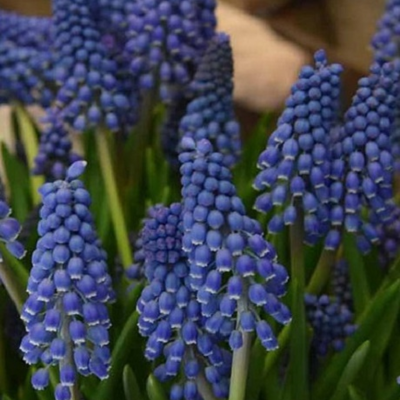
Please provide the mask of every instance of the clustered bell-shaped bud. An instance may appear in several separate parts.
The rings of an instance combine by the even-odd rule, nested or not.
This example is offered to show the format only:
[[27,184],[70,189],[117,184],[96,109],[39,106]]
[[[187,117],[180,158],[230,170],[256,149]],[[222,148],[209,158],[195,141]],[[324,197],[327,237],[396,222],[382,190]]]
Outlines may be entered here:
[[56,64],[54,74],[55,81],[60,86],[56,98],[56,106],[63,111],[63,117],[78,131],[103,124],[111,130],[119,130],[133,124],[134,113],[131,113],[133,93],[126,94],[123,85],[117,76],[118,69],[116,61],[108,56],[107,50],[89,5],[83,0],[54,0],[53,4],[55,41],[54,45]]
[[331,285],[334,296],[338,299],[339,303],[345,304],[351,311],[353,308],[353,303],[352,286],[350,280],[349,270],[349,266],[346,260],[342,259],[338,260],[333,267],[332,274],[332,280]]
[[9,41],[18,46],[32,48],[38,50],[48,50],[51,46],[52,31],[53,27],[51,18],[45,17],[24,16],[17,13],[0,10],[0,38],[5,41]]
[[224,165],[224,158],[222,154],[214,151],[211,143],[205,138],[196,143],[191,137],[184,137],[181,144],[183,151],[180,155],[183,204],[184,209],[183,218],[183,248],[188,254],[190,268],[187,286],[197,292],[197,299],[201,305],[201,313],[205,321],[205,329],[211,334],[227,338],[232,349],[237,351],[242,345],[244,333],[255,331],[261,342],[267,350],[275,349],[278,344],[275,336],[269,324],[259,316],[262,310],[280,323],[287,324],[291,318],[289,310],[278,298],[285,294],[288,276],[284,267],[277,262],[276,253],[272,245],[263,238],[261,228],[257,222],[246,216],[244,205],[237,195],[230,170]]
[[228,396],[231,354],[222,348],[220,338],[207,332],[204,326],[201,310],[201,306],[196,297],[196,293],[189,285],[189,269],[187,257],[182,246],[182,204],[175,203],[168,207],[159,205],[150,209],[137,243],[141,246],[138,250],[136,260],[142,263],[148,285],[143,291],[137,305],[139,316],[139,332],[148,338],[144,355],[150,360],[155,360],[164,356],[165,360],[154,371],[155,376],[162,381],[170,380],[176,378],[170,392],[170,400],[195,400],[199,398],[202,389],[198,382],[199,376],[204,376],[218,398]]
[[63,178],[66,173],[66,169],[72,164],[80,158],[77,154],[72,151],[72,143],[67,130],[64,125],[63,119],[58,111],[49,109],[43,121],[46,125],[46,126],[40,137],[40,141],[38,154],[35,159],[35,166],[32,172],[37,175],[45,175],[48,180],[55,180]]
[[[358,89],[353,99],[351,106],[346,113],[343,126],[336,132],[332,153],[331,182],[330,198],[332,202],[331,217],[331,230],[326,239],[325,246],[331,248],[337,248],[340,243],[340,230],[343,226],[346,231],[357,235],[359,249],[363,252],[369,251],[371,244],[378,242],[379,238],[376,225],[390,220],[393,209],[393,158],[390,146],[390,137],[394,124],[399,64],[386,64],[382,66],[374,64],[371,68],[370,75],[359,80]],[[366,207],[367,217],[362,213]]]
[[356,327],[352,322],[353,318],[353,314],[346,305],[341,303],[337,298],[332,299],[326,295],[318,296],[306,294],[305,299],[307,320],[313,329],[312,347],[316,354],[321,357],[325,356],[331,348],[336,351],[341,351],[344,347],[346,338],[355,332]]
[[48,106],[53,98],[51,90],[47,87],[47,83],[51,80],[51,72],[53,64],[52,54],[46,50],[41,50],[31,47],[25,47],[19,46],[8,40],[1,38],[0,41],[0,103],[9,103],[14,100],[28,105],[38,103],[44,107]]
[[192,76],[193,70],[206,48],[208,41],[214,34],[216,22],[214,13],[215,5],[215,0],[173,0],[169,1],[161,0],[138,0],[131,5],[129,14],[128,41],[126,45],[126,51],[132,58],[131,71],[138,80],[140,89],[145,92],[159,86],[159,96],[163,102],[170,102],[174,97],[177,90],[188,84]]
[[49,369],[53,366],[59,366],[60,381],[55,390],[55,400],[69,400],[71,396],[71,387],[76,383],[78,374],[86,376],[92,374],[102,379],[107,379],[110,365],[109,333],[110,322],[106,305],[114,299],[110,276],[107,272],[106,255],[100,245],[89,209],[91,199],[83,184],[78,178],[84,170],[86,162],[80,161],[75,163],[68,169],[66,179],[44,184],[40,190],[43,204],[40,211],[41,219],[38,226],[39,240],[32,256],[32,266],[27,289],[29,296],[23,307],[21,317],[25,324],[27,333],[22,340],[20,347],[25,362],[29,364],[43,363],[44,367],[37,370],[32,377],[32,385],[39,390],[43,389],[49,384]]
[[254,182],[255,189],[264,192],[255,201],[255,209],[261,212],[268,213],[274,209],[274,214],[268,225],[268,232],[277,234],[286,225],[292,225],[299,217],[300,210],[304,217],[305,242],[312,244],[326,233],[329,227],[329,217],[330,132],[337,123],[339,103],[341,66],[337,64],[328,65],[325,54],[322,50],[315,53],[315,67],[307,66],[302,68],[298,80],[292,88],[292,92],[286,103],[286,108],[278,121],[278,127],[269,138],[266,149],[259,155],[258,166],[261,170]]
[[223,164],[231,168],[237,161],[241,150],[240,127],[234,116],[233,93],[233,60],[229,37],[222,33],[214,36],[210,42],[206,52],[202,58],[193,80],[190,84],[188,90],[192,99],[186,109],[186,113],[180,124],[180,133],[182,137],[190,137],[197,142],[203,139],[208,139],[216,150],[223,155]]

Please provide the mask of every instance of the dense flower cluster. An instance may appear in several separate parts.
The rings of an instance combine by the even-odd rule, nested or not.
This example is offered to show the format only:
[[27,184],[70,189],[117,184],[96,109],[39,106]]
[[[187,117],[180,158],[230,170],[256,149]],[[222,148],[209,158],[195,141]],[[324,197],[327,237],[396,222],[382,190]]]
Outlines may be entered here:
[[345,339],[355,331],[356,327],[352,323],[353,314],[349,309],[336,298],[332,299],[325,295],[319,297],[307,294],[305,298],[307,318],[313,329],[313,337],[312,346],[317,355],[325,356],[331,347],[336,351],[342,350],[345,343]]
[[78,178],[87,163],[80,161],[73,164],[67,171],[67,179],[44,184],[40,190],[43,202],[40,212],[41,220],[38,226],[39,240],[32,256],[32,267],[28,284],[29,297],[24,305],[21,316],[26,326],[27,333],[23,339],[20,348],[23,353],[25,362],[29,364],[43,363],[44,367],[37,370],[32,377],[32,385],[39,390],[44,389],[49,383],[49,367],[59,366],[60,381],[55,390],[55,400],[69,400],[71,396],[71,387],[77,382],[77,374],[88,375],[93,374],[102,379],[107,378],[110,364],[110,358],[108,330],[110,323],[106,304],[115,299],[107,269],[105,252],[101,248],[93,224],[93,219],[88,208],[91,201],[90,197],[83,184]]
[[[380,66],[375,64],[371,68],[370,76],[360,79],[359,85],[351,106],[346,113],[343,126],[338,130],[333,147],[333,159],[330,177],[333,181],[330,194],[331,200],[334,205],[331,211],[331,223],[334,228],[344,226],[345,230],[358,235],[358,242],[360,250],[364,252],[369,250],[370,244],[379,241],[376,226],[389,220],[393,209],[393,159],[390,147],[390,135],[394,125],[394,117],[397,94],[398,64],[387,64]],[[328,244],[332,247],[337,247],[340,240],[339,231],[334,229],[330,233],[327,240],[335,238]],[[365,206],[368,211],[368,218],[363,217],[363,210]]]
[[196,65],[206,48],[209,39],[213,36],[216,22],[214,12],[215,0],[187,0],[183,1],[177,0],[168,1],[154,0],[138,0],[131,5],[130,9],[128,33],[128,41],[125,49],[132,59],[131,70],[134,76],[138,79],[140,88],[143,92],[159,87],[159,96],[163,102],[169,102],[175,97],[175,93],[189,83]]
[[145,355],[150,360],[154,360],[164,355],[165,359],[154,371],[155,376],[162,381],[179,377],[178,382],[171,387],[170,400],[197,400],[202,389],[198,382],[199,376],[203,374],[211,385],[216,397],[226,397],[228,393],[231,355],[220,346],[220,339],[216,336],[209,334],[205,328],[201,314],[201,305],[196,298],[196,293],[188,283],[190,279],[187,257],[182,248],[182,205],[174,202],[170,207],[156,206],[149,211],[149,215],[144,224],[138,243],[141,246],[136,253],[136,261],[142,263],[148,286],[144,289],[138,302],[139,320],[139,330],[142,335],[149,337],[146,346]]
[[330,132],[337,123],[339,103],[341,66],[337,64],[328,65],[324,51],[320,51],[315,54],[315,68],[307,66],[300,71],[299,79],[293,87],[291,96],[286,100],[286,108],[278,121],[278,127],[269,138],[266,149],[259,157],[258,166],[261,170],[254,182],[254,186],[257,190],[265,192],[258,197],[255,204],[256,210],[266,213],[274,209],[274,214],[268,225],[269,232],[277,233],[286,225],[294,224],[301,209],[304,214],[304,227],[307,243],[313,243],[329,230],[329,212],[330,190],[329,184],[330,164]]
[[259,223],[247,217],[241,200],[237,195],[230,170],[224,165],[224,158],[222,154],[214,151],[211,143],[205,138],[196,143],[191,137],[184,137],[182,141],[182,152],[179,157],[181,165],[183,205],[184,209],[183,222],[184,235],[183,240],[183,248],[188,254],[190,268],[188,283],[189,287],[197,291],[197,298],[201,305],[201,312],[206,321],[205,328],[210,334],[228,337],[231,348],[235,351],[242,346],[242,334],[255,331],[261,342],[268,350],[276,348],[277,342],[270,325],[259,317],[258,309],[262,309],[280,323],[287,324],[291,318],[289,311],[279,299],[285,292],[285,285],[289,277],[284,267],[277,263],[275,249],[263,238]]
[[54,79],[60,86],[56,99],[56,105],[63,113],[64,118],[78,131],[83,131],[89,127],[103,124],[113,131],[121,129],[134,123],[134,115],[131,111],[133,93],[125,94],[123,85],[117,78],[117,63],[107,55],[107,50],[90,9],[85,0],[57,0],[53,2],[54,8],[54,27],[55,39],[54,46],[56,63],[54,74]]
[[223,164],[229,167],[233,166],[238,159],[241,147],[240,134],[240,129],[234,115],[233,98],[233,60],[229,37],[224,34],[218,34],[213,37],[190,85],[188,90],[192,98],[186,109],[186,115],[181,119],[180,127],[181,137],[190,137],[197,141],[204,139],[209,140],[217,151],[223,155]]
[[352,289],[350,279],[349,270],[349,266],[346,260],[342,259],[335,263],[332,273],[332,288],[334,296],[338,299],[339,302],[345,304],[351,311],[353,308],[353,304]]
[[72,143],[68,133],[64,125],[63,120],[59,112],[54,110],[49,109],[43,122],[47,125],[40,138],[39,152],[35,159],[35,168],[33,169],[33,173],[39,175],[45,175],[49,179],[60,179],[64,177],[67,168],[73,163],[79,159],[79,156],[72,151]]

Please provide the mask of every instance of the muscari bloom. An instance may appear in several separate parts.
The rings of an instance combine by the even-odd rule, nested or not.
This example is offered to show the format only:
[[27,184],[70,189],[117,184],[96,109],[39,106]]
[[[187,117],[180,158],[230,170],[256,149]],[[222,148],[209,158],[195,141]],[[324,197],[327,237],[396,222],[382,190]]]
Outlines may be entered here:
[[20,345],[24,361],[30,365],[42,363],[43,367],[32,375],[32,386],[38,390],[44,389],[49,383],[49,369],[55,365],[59,368],[60,381],[55,390],[55,400],[69,400],[71,396],[71,387],[77,382],[78,373],[85,376],[93,374],[101,379],[107,379],[110,365],[109,334],[110,322],[106,305],[114,299],[114,293],[111,287],[111,279],[107,272],[106,255],[102,249],[95,231],[89,207],[91,199],[83,184],[78,178],[86,166],[86,162],[80,161],[75,163],[68,169],[66,179],[44,184],[40,190],[43,204],[40,211],[41,219],[38,226],[39,240],[32,256],[32,266],[27,289],[29,296],[23,307],[21,317],[25,324],[27,332]]
[[[193,400],[201,398],[202,384],[198,385],[199,375],[204,376],[218,398],[228,396],[231,354],[221,347],[221,338],[206,331],[201,313],[201,306],[196,297],[196,292],[190,286],[189,268],[187,256],[182,247],[182,205],[177,202],[168,207],[158,205],[150,209],[137,243],[139,247],[135,259],[142,267],[148,284],[143,291],[137,305],[139,316],[139,333],[148,338],[144,355],[150,360],[164,359],[153,372],[160,381],[174,380],[170,393],[170,400]],[[230,323],[227,328],[231,329]]]
[[221,33],[214,36],[210,42],[206,52],[200,63],[193,80],[187,90],[192,98],[186,109],[186,113],[180,123],[180,137],[190,137],[197,142],[203,139],[209,140],[216,151],[223,155],[223,164],[231,168],[237,161],[241,150],[240,129],[239,125],[235,118],[233,100],[233,64],[232,51],[229,38],[226,34]]
[[72,151],[72,143],[59,111],[49,109],[43,121],[46,125],[46,126],[40,137],[40,141],[38,154],[35,159],[35,166],[32,172],[37,175],[45,175],[48,180],[53,180],[62,179],[65,175],[67,168],[80,158],[77,154]]
[[174,99],[176,93],[180,91],[191,80],[194,68],[207,47],[208,42],[214,34],[216,22],[214,11],[216,5],[214,0],[173,0],[169,1],[157,0],[139,0],[130,5],[128,36],[128,41],[126,45],[126,51],[131,57],[131,71],[139,83],[139,88],[144,92],[158,87],[159,97],[164,102],[169,102]]
[[332,165],[330,174],[331,182],[330,198],[332,205],[330,218],[331,228],[326,240],[326,247],[337,248],[340,242],[340,231],[343,227],[346,231],[357,235],[358,246],[361,252],[369,251],[371,244],[379,241],[377,226],[390,220],[393,209],[393,158],[390,147],[390,136],[394,123],[395,106],[398,90],[397,84],[399,64],[386,64],[382,66],[375,64],[371,67],[369,76],[360,79],[357,92],[353,98],[352,104],[345,115],[343,124],[335,133],[332,150]]
[[331,347],[334,351],[341,351],[344,347],[346,338],[356,331],[356,327],[352,322],[353,318],[353,314],[347,306],[343,304],[336,298],[331,298],[326,295],[317,296],[305,294],[306,313],[307,319],[313,330],[312,348],[318,356],[322,357],[326,355]]
[[280,323],[287,324],[291,318],[289,310],[279,299],[285,293],[288,276],[284,267],[277,262],[276,253],[272,245],[263,238],[261,228],[257,222],[246,216],[245,208],[232,182],[232,174],[224,163],[224,157],[221,153],[214,151],[212,144],[206,138],[196,142],[190,137],[184,137],[181,145],[183,150],[179,157],[181,164],[181,176],[183,203],[183,223],[184,235],[182,241],[184,251],[188,254],[190,269],[186,286],[197,292],[197,299],[201,304],[201,313],[205,321],[205,329],[212,335],[220,336],[227,339],[232,350],[238,350],[243,344],[243,333],[255,331],[263,346],[268,350],[276,349],[278,342],[268,322],[259,316],[260,309]]
[[332,274],[332,280],[331,284],[332,290],[334,296],[340,303],[345,304],[351,311],[353,308],[353,303],[352,288],[350,280],[349,270],[349,266],[346,260],[342,259],[338,260],[333,267]]
[[330,131],[337,123],[339,104],[341,66],[337,64],[328,65],[324,51],[318,51],[315,55],[315,68],[310,66],[303,67],[298,80],[292,88],[292,92],[286,103],[286,108],[278,121],[278,127],[269,138],[266,149],[259,155],[258,166],[262,171],[256,177],[253,185],[255,189],[264,192],[257,198],[254,208],[260,212],[267,213],[274,209],[274,213],[268,225],[268,232],[275,233],[281,231],[285,225],[291,225],[295,223],[300,210],[304,216],[305,241],[310,244],[314,243],[327,232],[329,225],[329,213]]
[[108,54],[106,45],[102,42],[102,37],[89,4],[83,0],[53,0],[53,12],[55,41],[54,46],[55,59],[57,60],[54,71],[54,78],[59,87],[56,98],[56,107],[63,112],[63,118],[77,130],[81,132],[88,128],[103,125],[114,131],[121,130],[132,125],[135,120],[135,114],[132,109],[136,100],[136,92],[127,93],[124,84],[117,76],[118,68],[117,62]]

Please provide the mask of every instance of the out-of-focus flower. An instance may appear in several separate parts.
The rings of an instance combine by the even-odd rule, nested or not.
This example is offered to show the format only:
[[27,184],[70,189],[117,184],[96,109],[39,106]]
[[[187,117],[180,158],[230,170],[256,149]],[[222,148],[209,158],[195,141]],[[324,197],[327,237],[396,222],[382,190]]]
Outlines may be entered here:
[[49,384],[49,369],[54,366],[59,366],[60,381],[55,390],[55,400],[67,400],[71,398],[71,387],[76,383],[79,373],[85,376],[92,374],[102,379],[107,379],[110,365],[110,357],[108,328],[110,323],[106,304],[115,299],[110,277],[107,272],[106,256],[101,247],[93,225],[93,219],[89,210],[91,199],[83,184],[78,178],[84,170],[86,162],[80,161],[75,163],[68,169],[66,179],[44,184],[40,190],[43,203],[40,212],[41,220],[38,226],[39,240],[32,256],[32,266],[27,289],[29,296],[23,308],[21,317],[26,326],[27,333],[22,340],[20,348],[24,354],[23,358],[27,364],[43,363],[44,367],[37,370],[32,377],[32,384],[37,391],[43,389]]
[[344,303],[351,311],[353,308],[353,303],[352,288],[350,280],[349,270],[349,266],[346,260],[342,259],[335,263],[332,272],[332,289],[334,296],[338,299],[339,303]]
[[331,348],[336,351],[341,351],[344,347],[346,338],[356,330],[356,326],[352,323],[353,315],[346,305],[340,303],[338,299],[331,299],[326,294],[319,297],[307,294],[305,297],[306,310],[307,318],[313,329],[313,336],[312,347],[318,356],[325,356]]
[[198,379],[200,375],[205,377],[217,397],[226,397],[228,393],[231,362],[231,355],[220,346],[220,337],[207,333],[201,314],[201,306],[196,297],[196,293],[189,285],[189,268],[186,255],[182,247],[182,205],[177,202],[168,207],[159,205],[150,209],[148,218],[146,218],[138,243],[141,247],[137,251],[137,261],[142,262],[148,285],[143,291],[138,302],[139,320],[139,330],[141,334],[148,337],[145,353],[146,359],[155,360],[164,355],[165,359],[154,371],[155,376],[162,381],[178,377],[177,382],[171,387],[170,400],[198,400],[202,385],[198,385]]
[[274,209],[274,214],[268,225],[269,233],[277,233],[286,225],[295,224],[300,209],[304,217],[305,242],[312,244],[327,232],[329,225],[329,212],[330,132],[337,123],[339,109],[340,77],[343,68],[337,64],[328,65],[324,51],[318,51],[315,55],[315,68],[310,66],[303,67],[298,80],[293,87],[291,96],[286,100],[286,108],[278,121],[278,127],[269,138],[267,148],[259,155],[258,166],[261,170],[254,182],[254,187],[263,193],[256,200],[255,209],[261,212],[267,213]]
[[215,5],[215,0],[174,0],[170,1],[154,0],[138,0],[130,5],[128,35],[128,41],[126,45],[126,51],[132,56],[131,71],[138,80],[140,89],[144,92],[159,87],[159,96],[163,102],[169,102],[175,97],[175,93],[189,83],[196,66],[207,47],[208,42],[214,34],[216,22],[214,13]]
[[47,125],[40,138],[39,151],[35,159],[35,166],[33,173],[37,175],[45,175],[48,180],[53,180],[62,179],[65,175],[67,168],[80,158],[77,154],[72,151],[72,143],[69,134],[64,125],[64,122],[59,112],[51,109],[49,109],[43,122]]
[[125,93],[124,85],[118,77],[118,67],[116,61],[108,56],[106,46],[102,40],[102,36],[96,24],[95,18],[87,2],[83,0],[53,0],[55,41],[54,46],[56,63],[54,74],[55,81],[60,86],[56,98],[56,105],[63,113],[63,117],[78,131],[83,131],[89,127],[98,126],[102,124],[113,131],[122,130],[134,124],[135,114],[132,108],[135,104],[136,93]]
[[197,292],[197,299],[201,304],[201,313],[205,321],[205,329],[211,334],[229,338],[231,349],[236,350],[242,346],[242,334],[255,331],[261,342],[268,351],[276,348],[278,344],[270,325],[258,316],[260,309],[280,323],[287,324],[291,318],[289,310],[279,299],[285,293],[288,276],[284,267],[277,262],[274,247],[264,239],[259,224],[245,215],[244,205],[236,193],[236,189],[232,182],[232,174],[225,164],[223,154],[214,151],[211,142],[205,139],[196,142],[190,137],[184,137],[181,144],[183,150],[179,157],[181,164],[181,176],[183,203],[183,248],[188,254],[190,269],[186,285]]
[[[390,146],[390,137],[394,124],[398,84],[397,86],[399,64],[386,64],[382,66],[376,64],[371,67],[370,76],[360,79],[357,92],[353,98],[352,104],[346,113],[343,126],[335,132],[336,136],[334,140],[332,155],[330,198],[333,205],[331,211],[330,220],[332,228],[326,240],[326,247],[335,248],[340,244],[340,230],[342,225],[346,231],[356,234],[358,238],[358,246],[362,252],[368,251],[372,243],[378,242],[377,225],[390,220],[393,209],[393,158]],[[363,216],[364,209],[367,217]]]

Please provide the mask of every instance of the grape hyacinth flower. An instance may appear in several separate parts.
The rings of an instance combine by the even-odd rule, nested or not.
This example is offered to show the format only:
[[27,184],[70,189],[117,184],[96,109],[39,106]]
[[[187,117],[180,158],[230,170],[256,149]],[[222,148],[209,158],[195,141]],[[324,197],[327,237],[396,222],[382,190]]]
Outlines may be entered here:
[[[357,92],[353,98],[352,104],[345,115],[343,126],[336,132],[337,136],[333,145],[332,158],[330,199],[333,203],[330,219],[332,228],[326,240],[326,245],[336,249],[340,241],[340,230],[343,226],[346,231],[357,235],[357,240],[360,251],[367,252],[370,248],[372,243],[378,242],[379,238],[376,226],[390,220],[393,208],[393,159],[390,147],[390,135],[394,125],[395,104],[398,93],[398,76],[399,64],[386,64],[382,66],[375,64],[371,67],[369,76],[360,79]],[[368,216],[362,216],[364,208]]]
[[171,388],[170,400],[199,400],[204,385],[202,378],[211,386],[216,397],[224,397],[228,396],[231,359],[230,353],[221,347],[221,338],[206,332],[200,310],[201,306],[196,297],[196,293],[189,285],[189,269],[187,257],[182,247],[182,205],[177,202],[168,207],[158,205],[150,209],[137,243],[139,247],[136,253],[136,260],[142,264],[148,285],[143,291],[137,305],[139,316],[139,333],[148,338],[144,355],[150,360],[155,360],[164,356],[165,360],[155,369],[154,374],[159,380],[164,381],[176,378]]
[[175,93],[188,84],[192,77],[193,71],[200,58],[206,49],[208,42],[214,34],[216,22],[214,11],[216,5],[214,0],[174,0],[170,1],[156,0],[138,0],[130,6],[128,34],[128,41],[126,45],[126,51],[132,58],[131,71],[139,83],[139,87],[143,93],[158,87],[159,96],[162,101],[167,103],[174,99]]
[[35,389],[42,390],[49,384],[49,369],[56,365],[59,369],[60,383],[55,387],[55,400],[69,400],[79,374],[86,376],[92,374],[101,379],[107,379],[110,365],[109,333],[110,322],[106,305],[114,299],[110,276],[107,272],[106,255],[102,249],[93,224],[93,219],[89,210],[91,199],[82,182],[78,179],[87,164],[83,161],[77,161],[67,171],[66,179],[44,184],[40,190],[43,203],[40,212],[41,220],[38,226],[39,240],[32,256],[32,266],[27,289],[29,296],[23,308],[21,317],[25,324],[27,333],[22,340],[20,347],[25,362],[31,365],[41,363],[45,365],[32,375],[32,384]]
[[48,109],[43,122],[47,125],[41,135],[38,154],[35,159],[35,166],[32,172],[36,175],[45,175],[48,180],[55,180],[60,179],[65,176],[66,169],[76,161],[80,159],[78,155],[72,151],[72,143],[67,130],[64,125],[64,121],[59,112],[53,109]]
[[351,311],[353,308],[353,303],[352,288],[350,280],[349,270],[349,266],[346,260],[342,259],[335,263],[332,272],[332,290],[335,298],[337,298],[340,303],[345,304]]
[[135,116],[131,109],[136,97],[136,93],[125,93],[123,85],[117,76],[117,63],[107,53],[107,49],[103,42],[93,14],[87,2],[83,0],[53,0],[54,25],[55,43],[54,43],[56,63],[54,74],[54,79],[60,88],[56,97],[56,107],[63,112],[63,116],[77,131],[82,132],[88,128],[103,125],[113,131],[121,130],[133,125]]
[[274,208],[274,213],[268,225],[268,231],[274,234],[282,230],[285,225],[293,225],[300,216],[300,210],[304,217],[305,241],[310,244],[314,243],[327,232],[329,225],[329,209],[330,131],[338,121],[341,65],[335,64],[329,65],[324,52],[321,50],[315,53],[315,67],[307,66],[302,68],[298,80],[292,88],[292,92],[286,103],[286,108],[278,121],[278,127],[269,138],[266,149],[259,155],[258,166],[261,170],[254,181],[254,189],[264,192],[255,201],[255,209],[266,214]]
[[0,10],[0,39],[4,41],[10,41],[16,46],[38,50],[49,50],[51,46],[51,41],[53,33],[52,29],[53,26],[51,18],[45,17],[27,16],[16,13],[3,10]]
[[187,90],[192,98],[186,109],[186,114],[182,119],[180,125],[180,133],[182,137],[191,137],[196,142],[206,138],[211,142],[216,151],[220,152],[224,157],[223,164],[231,168],[237,161],[241,150],[240,128],[235,118],[233,100],[233,64],[232,51],[229,37],[221,32],[213,37],[205,54],[202,58],[193,80]]
[[243,344],[243,335],[255,331],[263,346],[268,350],[274,350],[278,345],[276,338],[269,324],[258,315],[260,309],[282,324],[290,323],[291,317],[289,309],[278,299],[285,294],[288,276],[284,267],[277,262],[276,253],[272,245],[263,238],[261,228],[257,222],[246,216],[244,205],[237,195],[230,170],[224,165],[224,158],[222,154],[214,151],[211,143],[205,138],[196,143],[191,137],[184,137],[181,145],[183,150],[179,157],[181,164],[181,177],[183,201],[183,248],[188,254],[190,268],[187,286],[197,292],[197,299],[201,304],[201,313],[205,321],[205,328],[211,335],[220,335],[228,340],[232,350],[239,350]]
[[322,357],[327,354],[330,348],[336,351],[341,351],[344,347],[346,338],[355,332],[356,326],[352,323],[353,315],[346,305],[341,304],[339,300],[335,298],[332,299],[325,295],[318,296],[306,294],[305,299],[307,318],[313,330],[313,334],[312,347],[318,356]]

